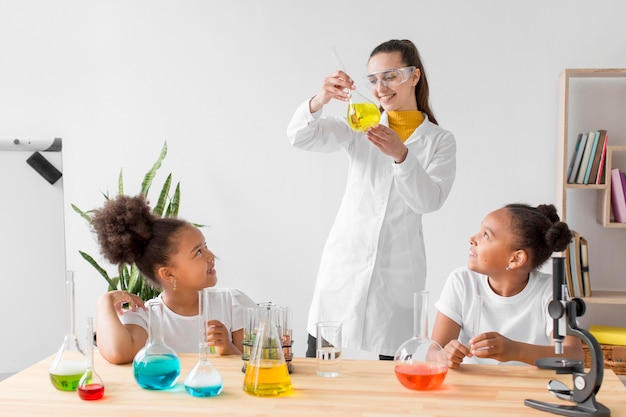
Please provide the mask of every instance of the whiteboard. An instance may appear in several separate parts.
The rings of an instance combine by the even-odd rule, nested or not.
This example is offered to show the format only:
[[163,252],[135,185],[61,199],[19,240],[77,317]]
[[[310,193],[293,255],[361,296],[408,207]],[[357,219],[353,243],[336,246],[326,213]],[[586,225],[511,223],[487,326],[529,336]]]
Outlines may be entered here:
[[0,259],[2,267],[2,275],[0,294],[0,333],[2,341],[2,354],[0,358],[0,374],[16,372],[48,356],[60,347],[67,328],[65,293],[65,253],[63,177],[51,184],[25,162],[37,150],[62,173],[62,153],[59,146],[50,151],[49,141],[22,141],[19,146],[15,146],[14,140],[0,139],[0,188],[2,196],[0,206]]

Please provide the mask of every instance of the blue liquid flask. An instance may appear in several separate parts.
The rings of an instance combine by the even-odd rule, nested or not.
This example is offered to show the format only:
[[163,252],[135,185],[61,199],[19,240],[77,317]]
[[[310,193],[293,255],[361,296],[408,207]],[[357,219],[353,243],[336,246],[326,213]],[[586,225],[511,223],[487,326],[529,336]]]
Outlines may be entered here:
[[158,390],[163,390],[171,388],[175,385],[181,371],[180,361],[175,351],[164,342],[164,336],[162,316],[163,316],[163,305],[159,302],[153,302],[146,305],[149,313],[149,332],[148,339],[145,346],[137,353],[133,361],[133,373],[136,381],[143,389]]
[[184,385],[186,392],[190,395],[196,397],[212,397],[220,394],[223,387],[223,380],[221,375],[213,366],[209,360],[210,351],[210,347],[207,341],[207,323],[209,319],[208,299],[209,295],[207,291],[199,290],[199,353],[198,362],[185,378]]

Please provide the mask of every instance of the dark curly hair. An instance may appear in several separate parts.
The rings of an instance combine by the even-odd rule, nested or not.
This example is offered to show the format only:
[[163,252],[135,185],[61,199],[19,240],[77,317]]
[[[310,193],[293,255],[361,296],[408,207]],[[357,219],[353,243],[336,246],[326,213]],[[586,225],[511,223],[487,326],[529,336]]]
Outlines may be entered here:
[[133,197],[124,195],[120,195],[107,201],[103,207],[95,210],[92,219],[92,227],[96,234],[100,246],[101,252],[107,260],[114,264],[136,264],[141,274],[155,285],[161,286],[156,277],[157,268],[168,264],[170,256],[175,252],[174,239],[182,228],[190,224],[186,221],[174,218],[160,218],[152,214],[149,204],[143,195]]
[[565,250],[572,239],[572,233],[567,224],[560,220],[555,205],[540,205],[533,207],[526,204],[509,204],[504,207],[510,213],[513,233],[515,237],[514,242],[516,249],[524,249],[529,253],[532,268],[537,269],[551,257],[553,253]]

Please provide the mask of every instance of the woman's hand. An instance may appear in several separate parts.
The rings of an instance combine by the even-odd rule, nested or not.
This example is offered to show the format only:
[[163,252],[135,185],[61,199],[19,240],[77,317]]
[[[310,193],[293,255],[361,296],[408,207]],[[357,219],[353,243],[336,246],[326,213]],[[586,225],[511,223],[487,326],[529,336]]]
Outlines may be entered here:
[[207,323],[207,341],[210,346],[214,346],[217,354],[222,355],[236,355],[241,353],[233,343],[229,336],[229,331],[224,325],[224,324],[217,320],[209,320]]
[[408,149],[395,131],[388,127],[380,124],[371,128],[370,128],[365,131],[365,135],[369,141],[373,144],[383,153],[393,158],[396,163],[400,163],[404,161],[408,153]]
[[309,101],[309,107],[312,114],[318,111],[332,99],[334,99],[347,102],[351,96],[350,90],[355,90],[356,86],[350,77],[344,71],[338,71],[324,78],[320,91]]
[[447,364],[448,368],[453,369],[458,368],[461,363],[465,357],[472,357],[472,353],[468,347],[464,345],[457,339],[452,339],[444,348],[447,358]]

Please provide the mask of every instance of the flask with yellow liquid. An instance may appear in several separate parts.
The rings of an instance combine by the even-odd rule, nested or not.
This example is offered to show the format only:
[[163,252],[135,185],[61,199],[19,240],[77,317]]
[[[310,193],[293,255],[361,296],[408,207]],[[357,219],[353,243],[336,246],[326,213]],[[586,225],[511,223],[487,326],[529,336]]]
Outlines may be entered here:
[[251,351],[249,361],[246,368],[243,384],[243,390],[250,395],[259,396],[276,396],[292,392],[292,386],[287,364],[284,357],[281,341],[276,325],[277,321],[276,310],[271,308],[259,307],[255,311],[258,321],[258,330]]
[[[349,99],[347,111],[347,120],[350,127],[355,131],[362,132],[371,127],[375,126],[379,123],[381,115],[378,107],[375,103],[368,99],[356,90],[350,92],[352,96]],[[334,47],[331,47],[331,53],[336,63],[342,71],[346,72],[346,71]]]

